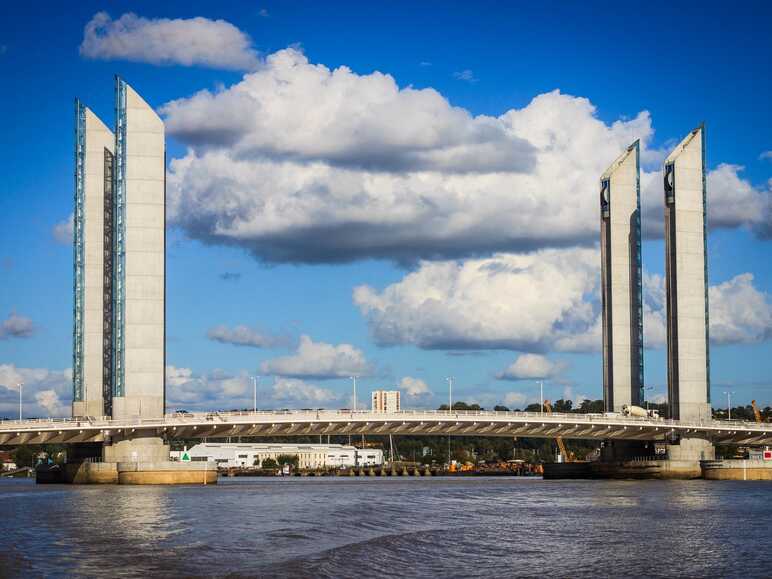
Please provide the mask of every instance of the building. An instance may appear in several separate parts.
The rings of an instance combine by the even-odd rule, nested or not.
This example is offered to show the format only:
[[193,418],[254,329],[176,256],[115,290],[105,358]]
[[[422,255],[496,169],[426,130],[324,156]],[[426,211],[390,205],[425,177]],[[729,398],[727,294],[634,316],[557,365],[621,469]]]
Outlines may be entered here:
[[112,131],[88,108],[76,100],[75,161],[73,378],[73,416],[93,416],[158,418],[163,416],[165,409],[165,150],[164,125],[152,108],[122,79],[115,78],[115,127]]
[[691,132],[664,161],[665,241],[665,266],[667,329],[668,394],[671,418],[685,420],[711,420],[709,369],[709,338],[706,214],[705,157],[704,127],[700,126]]
[[[265,459],[277,460],[280,455],[298,456],[298,468],[312,469],[363,466],[377,466],[383,464],[383,451],[379,449],[358,449],[354,447],[335,444],[227,443],[200,443],[187,451],[192,461],[212,461],[222,468],[260,466]],[[173,451],[170,456],[178,461],[184,451]]]
[[601,177],[600,187],[601,239],[601,267],[604,399],[607,411],[619,413],[624,405],[641,405],[643,398],[643,345],[641,235],[639,167],[639,142],[636,141],[617,159]]
[[372,392],[372,411],[381,413],[400,412],[400,391],[395,391],[377,390]]

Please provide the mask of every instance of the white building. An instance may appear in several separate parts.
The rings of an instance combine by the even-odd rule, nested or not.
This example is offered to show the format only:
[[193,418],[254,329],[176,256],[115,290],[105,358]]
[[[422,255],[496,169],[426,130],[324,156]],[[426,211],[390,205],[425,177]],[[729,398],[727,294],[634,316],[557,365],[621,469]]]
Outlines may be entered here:
[[186,451],[171,451],[171,460],[179,460],[184,452],[188,453],[192,461],[213,461],[220,467],[242,467],[259,466],[267,458],[277,460],[280,455],[292,455],[298,457],[298,467],[311,469],[334,467],[375,466],[383,464],[383,451],[379,449],[358,449],[354,447],[335,444],[294,444],[272,443],[201,443]]
[[398,412],[400,411],[400,391],[395,391],[377,390],[372,393],[372,411],[381,413]]

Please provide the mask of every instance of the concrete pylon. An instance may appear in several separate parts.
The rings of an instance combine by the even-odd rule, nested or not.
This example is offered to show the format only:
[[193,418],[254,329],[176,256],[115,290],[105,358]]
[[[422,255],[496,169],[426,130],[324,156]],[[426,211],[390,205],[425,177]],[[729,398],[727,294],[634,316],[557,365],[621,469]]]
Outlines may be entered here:
[[602,325],[603,333],[603,388],[606,411],[619,412],[624,405],[640,405],[643,399],[643,348],[641,238],[639,165],[639,142],[635,141],[612,164],[600,179]]
[[704,126],[692,130],[664,161],[665,239],[665,271],[667,315],[667,353],[670,418],[688,421],[711,420],[709,365],[709,328],[706,218],[705,147]]

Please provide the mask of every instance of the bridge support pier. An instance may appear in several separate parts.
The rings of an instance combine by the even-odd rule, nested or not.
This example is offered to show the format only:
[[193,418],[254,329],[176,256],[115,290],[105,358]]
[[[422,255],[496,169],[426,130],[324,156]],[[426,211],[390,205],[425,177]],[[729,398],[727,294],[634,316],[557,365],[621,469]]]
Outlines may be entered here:
[[692,438],[683,438],[678,441],[667,445],[667,459],[657,460],[654,455],[653,443],[644,443],[633,441],[613,441],[605,447],[600,461],[591,465],[593,478],[652,479],[702,479],[701,461],[715,459],[715,449],[712,443],[704,439]]

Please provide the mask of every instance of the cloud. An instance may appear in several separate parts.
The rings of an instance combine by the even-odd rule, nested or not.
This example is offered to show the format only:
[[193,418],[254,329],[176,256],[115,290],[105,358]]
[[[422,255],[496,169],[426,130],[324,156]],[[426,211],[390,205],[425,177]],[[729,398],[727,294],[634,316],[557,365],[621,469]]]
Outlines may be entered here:
[[11,312],[7,318],[0,324],[0,340],[12,338],[27,338],[33,335],[35,331],[35,326],[30,318]]
[[[166,368],[168,407],[175,409],[198,410],[219,410],[237,408],[252,408],[254,403],[253,397],[254,393],[251,377],[244,371],[235,374],[217,370],[196,374],[190,368],[170,366]],[[337,400],[337,395],[330,390],[318,387],[300,380],[280,378],[268,386],[258,383],[257,402],[258,408],[269,409],[280,407],[309,407]]]
[[240,325],[230,328],[224,325],[218,325],[207,330],[207,337],[211,340],[221,343],[258,348],[273,348],[285,344],[287,340],[276,336],[268,335],[257,330],[244,325]]
[[272,388],[272,398],[283,406],[291,406],[299,403],[300,405],[309,407],[327,403],[338,399],[338,395],[331,390],[312,385],[298,379],[293,379],[281,378],[276,381]]
[[239,281],[241,278],[242,274],[237,272],[224,272],[218,276],[223,280],[226,281]]
[[380,345],[412,344],[425,349],[505,349],[540,352],[555,348],[562,337],[587,332],[595,322],[596,312],[592,304],[599,282],[597,251],[588,249],[544,250],[529,254],[499,254],[487,259],[439,262],[422,262],[417,270],[379,292],[368,286],[355,287],[353,294],[354,303],[366,318],[374,339]]
[[535,354],[520,354],[513,364],[495,376],[501,380],[520,380],[543,379],[551,377],[559,373],[565,368],[565,364],[556,363],[541,355]]
[[270,16],[269,11],[265,8],[263,8],[258,11],[258,14],[260,17],[267,18]]
[[414,398],[433,395],[428,386],[422,379],[420,379],[407,376],[402,378],[398,386],[399,389],[404,391],[409,397]]
[[762,152],[759,156],[759,160],[772,160],[772,150]]
[[249,36],[227,21],[199,17],[188,19],[147,19],[128,12],[114,21],[107,12],[97,12],[86,25],[80,51],[81,55],[90,59],[113,60],[119,59],[163,65],[203,66],[213,68],[239,70],[253,70],[260,64],[260,60]]
[[[355,287],[352,300],[365,318],[376,343],[382,346],[411,344],[423,349],[471,350],[502,349],[531,353],[600,351],[602,337],[599,291],[599,254],[597,250],[573,248],[543,250],[528,254],[498,254],[486,259],[421,263],[417,269],[380,291],[366,285]],[[753,287],[753,276],[747,272],[709,289],[710,333],[713,344],[760,342],[772,336],[772,307],[769,295]],[[666,339],[664,278],[644,272],[643,280],[644,300],[644,345],[648,348],[663,347]],[[505,379],[514,379],[511,367],[500,374]]]
[[473,71],[469,69],[463,69],[465,70],[454,72],[453,77],[457,80],[463,81],[472,84],[478,82],[478,79],[474,75]]
[[23,383],[23,416],[28,417],[62,417],[70,414],[70,405],[72,397],[72,369],[58,370],[51,370],[43,368],[24,368],[18,367],[13,364],[0,364],[0,417],[17,418],[19,409],[19,383]]
[[524,406],[527,402],[527,398],[525,394],[518,392],[508,392],[504,397],[504,401],[505,405],[511,408],[520,407]]
[[[167,103],[163,108],[167,130],[189,148],[184,156],[171,161],[168,176],[168,219],[191,238],[210,244],[239,246],[264,262],[329,263],[374,258],[414,264],[421,259],[439,260],[596,243],[599,225],[597,194],[599,176],[631,141],[641,140],[643,225],[648,237],[662,238],[662,181],[658,166],[667,151],[649,147],[655,131],[647,110],[609,123],[599,120],[595,106],[588,99],[555,91],[535,96],[524,108],[506,110],[499,116],[473,115],[433,89],[400,88],[394,78],[385,73],[358,74],[344,66],[334,69],[310,62],[299,50],[290,48],[268,55],[264,65],[232,86],[216,91],[205,91]],[[708,174],[710,227],[752,226],[760,236],[771,230],[769,214],[755,211],[768,206],[769,192],[738,178],[739,166],[721,165]]]
[[47,411],[47,416],[61,416],[66,414],[69,409],[62,404],[57,393],[53,390],[43,390],[35,393],[35,399],[39,407],[40,407]]
[[52,229],[52,234],[57,243],[64,245],[73,245],[74,215],[72,212],[67,219],[56,223]]
[[350,376],[365,376],[372,373],[372,367],[366,360],[362,351],[349,344],[334,345],[321,342],[314,342],[308,335],[302,335],[295,354],[266,361],[261,366],[261,372],[268,374],[292,378],[310,378],[321,379],[346,378]]

